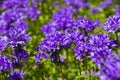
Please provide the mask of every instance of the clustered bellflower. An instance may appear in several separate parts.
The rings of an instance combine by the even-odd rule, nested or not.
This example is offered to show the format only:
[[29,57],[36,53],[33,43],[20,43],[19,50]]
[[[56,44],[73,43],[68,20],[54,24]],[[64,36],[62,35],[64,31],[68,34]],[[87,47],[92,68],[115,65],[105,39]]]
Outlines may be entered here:
[[[29,25],[26,20],[27,19],[36,20],[37,16],[41,13],[37,10],[38,5],[36,0],[6,0],[2,1],[2,6],[1,3],[0,4],[1,5],[0,8],[4,10],[3,11],[0,15],[0,51],[1,53],[6,50],[7,47],[11,48],[12,52],[8,57],[4,56],[5,55],[0,55],[0,59],[1,63],[0,67],[0,71],[6,71],[10,70],[9,73],[12,69],[13,72],[8,75],[8,78],[11,78],[13,80],[21,80],[19,79],[23,78],[23,73],[22,71],[18,72],[20,71],[14,71],[16,67],[17,68],[18,68],[21,61],[24,63],[25,59],[29,56],[29,52],[27,52],[24,48],[23,50],[23,46],[26,45],[24,44],[30,40],[30,36],[27,32],[27,30],[29,26]],[[30,4],[31,2],[31,6]]]
[[[120,23],[119,6],[116,6],[115,9],[116,14],[112,16],[108,17],[104,24],[103,29],[107,32],[107,34],[100,33],[96,34],[91,33],[98,27],[101,26],[101,22],[98,20],[92,20],[86,17],[80,16],[77,15],[75,19],[73,15],[77,13],[79,9],[83,8],[90,9],[91,14],[92,13],[99,13],[101,7],[104,11],[108,6],[113,4],[113,0],[107,0],[100,2],[99,6],[97,7],[91,8],[91,3],[86,0],[64,0],[64,4],[68,6],[66,7],[60,8],[56,12],[52,14],[52,20],[46,24],[41,27],[41,29],[40,29],[45,36],[44,40],[40,42],[37,48],[36,47],[37,53],[35,56],[35,63],[37,62],[38,63],[42,61],[42,59],[51,59],[52,63],[54,61],[58,61],[61,63],[65,63],[66,57],[66,56],[60,53],[63,49],[70,49],[72,43],[74,46],[73,50],[76,60],[80,61],[82,59],[88,58],[92,60],[99,70],[98,72],[95,72],[95,75],[99,77],[102,80],[116,80],[120,79],[120,57],[114,50],[115,47],[119,48],[120,46],[120,39],[118,35],[118,40],[111,39],[111,37],[108,33],[114,33],[118,32],[120,28]],[[0,15],[0,53],[4,52],[7,48],[11,48],[11,54],[6,56],[4,54],[0,54],[0,72],[8,71],[7,77],[12,79],[13,80],[20,80],[25,78],[23,77],[25,72],[22,68],[25,64],[27,60],[25,59],[29,58],[30,54],[27,50],[23,48],[26,43],[30,41],[31,37],[29,33],[27,31],[29,27],[29,24],[27,23],[27,19],[30,19],[31,21],[35,21],[38,16],[40,15],[40,11],[37,10],[38,6],[37,2],[45,2],[45,0],[2,0],[2,2],[0,2],[0,6],[3,10],[3,11]],[[52,6],[54,7],[61,4],[60,2],[55,2]]]
[[[45,38],[44,41],[42,41],[39,45],[37,49],[38,50],[38,54],[36,56],[42,55],[44,53],[48,54],[50,57],[50,55],[53,56],[52,61],[56,59],[57,55],[55,57],[55,53],[58,51],[63,49],[64,48],[69,48],[72,42],[73,43],[76,45],[76,46],[74,50],[76,57],[76,59],[80,59],[84,54],[83,53],[88,51],[88,47],[89,47],[91,46],[87,43],[88,35],[85,33],[88,31],[92,31],[95,27],[100,25],[100,22],[98,20],[94,20],[94,21],[87,18],[85,18],[80,16],[79,15],[77,19],[75,19],[72,17],[73,15],[76,11],[73,7],[69,6],[71,7],[67,7],[61,8],[55,13],[54,13],[52,17],[53,21],[48,23],[41,28],[42,32],[45,34]],[[39,61],[40,61],[42,57],[36,57],[36,60]],[[81,52],[79,52],[80,50],[81,48]],[[43,56],[43,58],[47,58],[45,57]]]
[[[81,60],[81,58],[87,57],[91,59],[96,65],[98,68],[100,72],[101,73],[96,73],[98,77],[102,80],[110,79],[111,80],[116,79],[116,80],[120,78],[120,76],[112,74],[110,71],[115,71],[115,74],[119,73],[119,70],[117,73],[115,69],[118,69],[118,67],[112,67],[112,61],[114,61],[114,59],[110,61],[109,62],[109,58],[115,58],[115,62],[113,65],[115,65],[117,64],[117,60],[119,60],[119,57],[116,58],[116,56],[112,49],[117,46],[116,41],[111,39],[109,35],[107,34],[100,33],[95,35],[96,34],[92,34],[92,31],[97,27],[101,25],[100,21],[98,20],[91,20],[88,18],[83,17],[78,15],[76,19],[73,18],[73,14],[76,13],[76,9],[72,8],[74,7],[69,6],[69,7],[60,8],[57,12],[52,15],[52,21],[47,23],[47,24],[42,27],[41,30],[44,34],[45,35],[45,39],[41,42],[40,43],[37,48],[38,53],[35,58],[37,59],[35,60],[39,62],[43,59],[41,58],[50,58],[52,61],[57,60],[58,60],[59,51],[60,51],[63,49],[69,49],[72,43],[73,44],[75,45],[74,49],[75,55],[77,60]],[[115,15],[109,18],[108,18],[103,27],[107,32],[114,32],[118,30],[119,28],[119,16]],[[108,4],[112,4],[112,2],[108,0],[106,3]],[[63,55],[60,59],[62,63],[65,59],[62,60]],[[111,70],[109,70],[109,68],[114,68]],[[108,79],[108,76],[112,76],[110,77]],[[67,0],[69,1],[71,0]]]
[[103,28],[108,32],[110,32],[114,33],[120,29],[120,16],[118,15],[112,15],[114,16],[110,16],[106,21]]

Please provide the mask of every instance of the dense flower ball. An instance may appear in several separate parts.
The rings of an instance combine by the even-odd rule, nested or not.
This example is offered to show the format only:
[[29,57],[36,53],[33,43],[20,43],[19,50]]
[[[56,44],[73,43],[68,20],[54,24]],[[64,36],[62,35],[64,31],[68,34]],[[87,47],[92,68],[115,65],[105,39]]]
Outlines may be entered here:
[[27,32],[21,28],[12,28],[14,27],[10,28],[11,29],[7,30],[7,36],[9,39],[9,43],[10,47],[14,47],[18,45],[18,44],[23,45],[30,40],[30,38],[29,34],[25,33]]
[[111,32],[114,33],[120,29],[120,16],[118,15],[112,15],[114,16],[110,16],[106,21],[103,27],[107,32]]
[[105,34],[99,34],[95,35],[90,35],[90,39],[89,42],[91,46],[90,49],[90,58],[97,64],[103,61],[105,60],[103,59],[107,58],[105,57],[110,55],[113,54],[112,49],[115,45],[116,47],[116,45],[113,40],[111,40],[109,36]]
[[109,35],[100,33],[100,34],[95,35],[93,34],[90,35],[90,41],[89,39],[90,44],[94,46],[94,47],[103,48],[103,47],[108,48],[115,46],[115,45],[114,41],[110,39]]
[[78,19],[76,21],[77,27],[84,30],[89,31],[93,30],[95,27],[100,25],[100,21],[98,20],[96,20],[94,21],[87,18],[81,17],[83,16],[78,16]]

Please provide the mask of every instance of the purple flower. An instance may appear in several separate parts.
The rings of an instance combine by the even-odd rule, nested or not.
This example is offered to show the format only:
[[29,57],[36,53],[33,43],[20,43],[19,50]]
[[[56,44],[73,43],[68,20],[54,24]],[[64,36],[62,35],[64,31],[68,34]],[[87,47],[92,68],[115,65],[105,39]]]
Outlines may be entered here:
[[108,6],[113,4],[113,1],[111,0],[107,0],[102,2],[101,2],[99,6],[104,9],[106,9]]
[[99,6],[104,9],[108,7],[106,6],[108,6],[106,2],[101,2]]
[[105,48],[104,48],[90,47],[93,49],[91,49],[89,58],[91,58],[94,63],[99,67],[99,65],[105,61],[107,57],[112,55],[113,54],[114,54],[111,49]]
[[19,29],[26,30],[28,29],[28,24],[25,20],[21,19],[18,19],[18,20],[13,23],[15,24],[13,24],[15,29]]
[[12,67],[15,68],[19,66],[19,61],[17,57],[13,55],[11,55],[12,63]]
[[47,36],[46,37],[43,42],[40,43],[38,47],[42,50],[45,51],[49,51],[50,53],[51,50],[56,51],[54,50],[59,49],[59,40],[61,37],[61,33],[54,32],[56,33],[52,34],[51,34]]
[[26,7],[25,9],[26,13],[26,16],[32,20],[36,20],[37,16],[41,15],[40,14],[40,13],[36,8],[32,7]]
[[115,14],[120,16],[120,6],[116,5],[118,6],[115,6],[114,11],[115,9]]
[[64,0],[65,2],[65,4],[70,5],[72,5],[78,8],[80,8],[89,7],[90,5],[90,3],[85,0]]
[[5,20],[1,19],[1,15],[0,17],[0,34],[4,33],[6,28],[7,24]]
[[57,23],[55,22],[50,22],[48,23],[42,27],[41,26],[41,30],[45,35],[49,35],[54,33],[55,31],[56,33],[57,27]]
[[55,52],[50,55],[52,61],[58,60],[57,52],[56,54]]
[[22,60],[26,59],[29,55],[29,54],[26,50],[22,49],[16,49],[14,52],[14,53],[18,60]]
[[99,8],[95,8],[97,7],[90,9],[90,12],[93,13],[99,13]]
[[89,47],[90,49],[91,45],[87,43],[81,43],[83,42],[79,43],[75,46],[74,50],[75,54],[77,60],[81,60],[80,59],[85,57],[85,56],[89,51]]
[[[18,45],[23,45],[30,40],[30,35],[26,33],[26,31],[28,28],[28,24],[25,19],[28,18],[32,19],[30,20],[35,20],[40,13],[37,9],[37,5],[35,1],[31,0],[32,1],[26,0],[17,0],[19,1],[11,0],[5,0],[3,3],[3,9],[5,9],[5,10],[0,16],[0,34],[6,36],[8,41],[5,45],[5,41],[6,39],[3,41],[4,43],[2,44],[1,45],[1,49],[3,52],[6,45],[7,43],[8,45],[8,46],[12,47],[12,48]],[[31,1],[31,5],[29,4]]]
[[10,47],[14,47],[18,45],[18,44],[22,45],[26,43],[24,42],[28,42],[30,39],[30,37],[28,33],[27,35],[24,29],[21,28],[23,27],[19,28],[21,27],[16,28],[18,27],[12,27],[8,30],[7,31],[7,36],[9,39],[9,43]]
[[89,44],[90,42],[91,47],[88,48],[90,48],[89,52],[90,50],[90,56],[89,56],[96,64],[97,65],[102,62],[104,62],[104,61],[106,58],[108,56],[112,54],[113,54],[112,49],[112,48],[116,46],[116,44],[112,41],[114,40],[111,40],[109,36],[104,34],[98,34],[96,35],[90,35]]
[[20,71],[17,70],[12,72],[8,75],[8,78],[11,78],[13,80],[19,80],[23,79],[23,76],[24,74],[22,70]]
[[69,6],[69,7],[60,8],[57,12],[52,15],[52,17],[53,21],[58,20],[63,17],[63,18],[65,19],[67,18],[64,18],[64,17],[73,18],[72,17],[72,16],[75,12],[76,11],[73,7]]
[[66,47],[68,47],[71,43],[72,41],[71,34],[67,33],[64,34],[66,35],[62,35],[60,39],[60,45]]
[[55,6],[62,4],[58,1],[55,2],[51,5],[54,7],[57,7]]
[[106,47],[104,48],[114,47],[116,44],[112,41],[108,35],[100,33],[101,34],[93,35],[91,33],[90,37],[90,41],[89,39],[90,44],[96,47],[102,47],[100,48]]
[[19,1],[13,0],[6,0],[5,2],[4,0],[3,7],[4,8],[13,8],[14,7],[15,8],[20,6],[24,6],[28,4],[28,0],[17,0]]
[[64,63],[63,62],[65,61],[65,57],[63,56],[60,57],[60,62]]
[[7,46],[9,43],[8,38],[5,36],[0,36],[0,52],[4,51]]
[[[16,21],[20,19],[24,19],[25,17],[24,15],[23,17],[24,11],[22,9],[16,8],[14,9],[9,9],[3,12],[1,16],[1,19],[5,21],[7,25],[11,25],[10,24],[15,22],[13,21]],[[16,16],[16,14],[17,14],[17,15]]]
[[42,58],[48,58],[49,55],[47,53],[43,52],[39,53],[35,55],[36,62],[40,62]]
[[106,21],[103,27],[107,32],[112,32],[113,33],[120,29],[120,16],[116,15],[112,15],[114,16],[110,16]]
[[5,71],[11,69],[12,69],[12,63],[9,58],[0,54],[0,71]]
[[81,29],[85,29],[86,31],[90,31],[94,29],[95,27],[100,25],[100,21],[99,23],[98,20],[94,21],[87,19],[89,18],[84,18],[80,16],[79,15],[77,21],[76,19],[77,25],[77,27]]
[[89,37],[83,34],[79,31],[78,33],[78,31],[74,31],[74,33],[72,33],[72,39],[73,43],[77,44],[76,45],[87,41],[88,38]]
[[118,55],[114,55],[114,56],[107,57],[107,59],[103,62],[99,68],[100,69],[100,73],[97,73],[97,76],[102,80],[107,80],[105,79],[110,80],[116,80],[120,79],[120,62],[119,64],[120,60],[120,57]]

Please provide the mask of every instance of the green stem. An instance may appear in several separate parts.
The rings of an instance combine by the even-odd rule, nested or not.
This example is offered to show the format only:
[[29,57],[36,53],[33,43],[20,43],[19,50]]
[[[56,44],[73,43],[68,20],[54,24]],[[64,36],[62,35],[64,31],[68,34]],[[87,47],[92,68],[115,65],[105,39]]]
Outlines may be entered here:
[[58,54],[59,61],[60,71],[62,78],[62,80],[64,80],[64,76],[62,70],[62,64],[61,64],[59,55]]
[[68,62],[68,49],[66,49],[66,57],[67,55],[66,59],[67,61],[65,62]]
[[[88,69],[87,64],[87,54],[85,57],[85,69],[87,70]],[[86,73],[87,75],[87,72]]]
[[81,75],[81,61],[79,61],[79,65],[80,77]]

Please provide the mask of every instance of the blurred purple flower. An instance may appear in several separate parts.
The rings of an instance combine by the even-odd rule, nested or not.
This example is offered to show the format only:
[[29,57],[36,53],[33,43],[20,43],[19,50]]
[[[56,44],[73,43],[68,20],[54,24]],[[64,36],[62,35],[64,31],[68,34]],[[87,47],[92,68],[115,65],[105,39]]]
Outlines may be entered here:
[[13,80],[19,80],[23,79],[23,76],[24,74],[22,70],[21,71],[15,70],[17,71],[12,71],[8,76],[8,78],[11,78]]
[[53,3],[52,6],[55,7],[61,4],[61,2],[57,1]]
[[60,62],[64,63],[63,62],[65,61],[65,57],[63,56],[60,57]]
[[116,5],[118,6],[115,6],[114,11],[115,9],[115,14],[120,16],[120,6]]
[[85,0],[64,0],[65,4],[70,5],[72,5],[78,8],[80,8],[89,7],[90,5],[91,4],[87,1]]
[[99,13],[99,8],[95,7],[95,8],[90,9],[90,12],[94,14],[95,13]]

